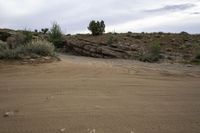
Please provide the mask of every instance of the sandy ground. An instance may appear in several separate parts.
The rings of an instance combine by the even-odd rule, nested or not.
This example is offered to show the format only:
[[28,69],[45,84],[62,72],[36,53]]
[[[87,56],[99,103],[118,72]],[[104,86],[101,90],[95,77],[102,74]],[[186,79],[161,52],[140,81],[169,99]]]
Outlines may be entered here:
[[[91,58],[61,55],[62,61],[53,63],[34,65],[23,65],[12,63],[0,63],[0,133],[57,133],[61,132],[72,133],[200,133],[200,67],[197,66],[189,67],[177,64],[148,64],[135,61],[102,59],[95,59]],[[14,112],[8,117],[4,117],[5,112]]]

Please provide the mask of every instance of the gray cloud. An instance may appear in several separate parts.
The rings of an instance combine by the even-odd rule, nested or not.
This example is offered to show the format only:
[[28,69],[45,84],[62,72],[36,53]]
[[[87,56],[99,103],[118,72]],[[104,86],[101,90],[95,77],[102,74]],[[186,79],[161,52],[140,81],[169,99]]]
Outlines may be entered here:
[[[120,29],[116,32],[124,32],[124,30],[120,30],[124,27],[117,28],[116,26],[125,24],[133,21],[140,22],[135,25],[128,25],[131,27],[126,27],[126,29],[132,29],[137,26],[141,27],[142,20],[144,19],[144,21],[149,20],[148,18],[152,18],[151,22],[145,23],[145,27],[153,26],[151,24],[160,21],[155,18],[163,15],[163,12],[169,13],[173,13],[175,11],[183,15],[182,16],[178,16],[176,21],[178,23],[184,19],[185,14],[188,14],[197,18],[198,18],[198,14],[194,12],[200,12],[198,9],[200,5],[200,2],[196,0],[190,0],[190,3],[184,3],[188,0],[169,0],[165,1],[161,0],[153,1],[155,0],[123,0],[125,1],[117,0],[103,0],[99,1],[91,0],[75,0],[71,1],[67,0],[6,0],[0,0],[0,28],[7,28],[22,29],[26,28],[35,29],[39,29],[47,27],[50,27],[53,21],[57,21],[61,25],[63,32],[68,33],[76,33],[82,31],[86,31],[88,24],[91,20],[104,20],[108,29]],[[170,14],[167,18],[169,23],[171,18],[173,19]],[[194,21],[200,22],[200,19],[195,19]],[[186,10],[189,13],[181,13]],[[159,30],[159,27],[155,27],[155,30]],[[159,8],[151,8],[149,7],[161,7]],[[162,6],[166,4],[168,6]],[[150,28],[154,29],[154,26]]]
[[194,12],[191,14],[199,15],[200,13],[200,12]]
[[158,12],[173,11],[181,11],[186,10],[190,8],[194,7],[197,5],[190,3],[185,3],[187,4],[183,4],[171,5],[167,5],[163,7],[154,9],[145,10],[145,12]]
[[189,33],[198,33],[199,35],[199,31],[197,27],[200,27],[200,24],[198,23],[193,22],[195,23],[185,24],[173,25],[163,26],[159,26],[152,28],[148,28],[144,30],[147,32],[160,32],[160,31],[164,32],[168,32],[181,33],[179,32],[185,31]]

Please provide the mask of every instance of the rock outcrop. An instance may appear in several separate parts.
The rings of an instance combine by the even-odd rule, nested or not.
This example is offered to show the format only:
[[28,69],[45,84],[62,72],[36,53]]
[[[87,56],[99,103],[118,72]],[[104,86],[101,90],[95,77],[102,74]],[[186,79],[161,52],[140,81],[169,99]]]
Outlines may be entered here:
[[132,57],[133,56],[138,54],[138,49],[137,45],[123,44],[118,43],[116,44],[106,44],[102,43],[98,44],[94,42],[92,42],[85,40],[77,40],[69,41],[69,40],[64,42],[64,45],[66,52],[71,52],[74,54],[87,56],[99,58],[119,58],[128,59]]

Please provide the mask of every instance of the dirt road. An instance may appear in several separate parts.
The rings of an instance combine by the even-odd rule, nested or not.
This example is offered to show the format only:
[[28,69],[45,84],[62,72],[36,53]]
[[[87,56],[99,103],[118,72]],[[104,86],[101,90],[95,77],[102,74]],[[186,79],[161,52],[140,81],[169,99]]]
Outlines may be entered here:
[[[23,65],[12,63],[0,63],[0,133],[57,133],[61,132],[72,133],[200,133],[200,68],[195,66],[191,67],[175,64],[148,64],[134,61],[116,60],[107,60],[82,57],[69,56],[61,55],[62,61],[53,63],[34,65]],[[6,112],[13,112],[8,117],[4,117]]]

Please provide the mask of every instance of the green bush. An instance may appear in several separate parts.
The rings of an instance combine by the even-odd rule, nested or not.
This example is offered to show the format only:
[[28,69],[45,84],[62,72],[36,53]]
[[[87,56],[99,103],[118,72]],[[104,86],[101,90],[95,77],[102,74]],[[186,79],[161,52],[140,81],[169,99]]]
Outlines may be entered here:
[[196,61],[200,62],[200,48],[197,48],[197,52],[195,58]]
[[118,39],[116,37],[110,36],[108,39],[107,44],[111,44],[119,42],[118,41]]
[[130,30],[129,32],[127,32],[126,36],[128,37],[132,37],[132,33],[133,34]]
[[148,53],[141,55],[143,56],[139,59],[142,61],[147,62],[155,62],[159,61],[159,60],[161,57],[160,53],[161,49],[160,45],[158,44],[155,44],[151,45],[151,46],[148,52]]
[[143,57],[140,58],[141,61],[146,62],[150,62],[151,63],[159,61],[160,57],[161,56],[157,56],[152,54],[147,53],[149,54],[145,54],[141,56]]
[[50,30],[50,41],[56,46],[54,47],[61,48],[63,47],[63,41],[62,32],[60,27],[57,23],[53,23],[52,28]]
[[25,29],[22,33],[23,33],[24,37],[24,43],[27,43],[32,41],[33,37],[33,36],[32,32]]
[[156,56],[160,56],[160,54],[161,48],[159,44],[153,44],[150,48],[151,55],[152,54]]
[[9,47],[9,48],[13,49],[21,45],[25,44],[26,40],[26,36],[25,35],[21,33],[19,33],[15,34],[15,35],[8,38],[7,39],[6,41]]
[[88,31],[89,29],[91,31],[93,36],[100,35],[102,35],[105,31],[105,26],[104,21],[99,21],[101,22],[93,20],[92,20],[89,25],[88,27]]
[[9,48],[14,49],[21,45],[23,45],[32,41],[33,36],[31,31],[24,30],[24,31],[18,33],[9,37],[8,37],[6,41],[9,47]]
[[196,59],[199,59],[200,61],[200,55],[199,53],[196,57]]
[[4,41],[8,40],[6,39],[11,36],[11,34],[7,32],[2,32],[4,31],[0,32],[0,40]]
[[0,41],[0,52],[6,49],[8,49],[8,47],[7,43]]

